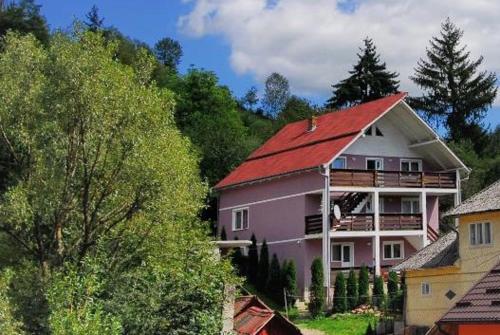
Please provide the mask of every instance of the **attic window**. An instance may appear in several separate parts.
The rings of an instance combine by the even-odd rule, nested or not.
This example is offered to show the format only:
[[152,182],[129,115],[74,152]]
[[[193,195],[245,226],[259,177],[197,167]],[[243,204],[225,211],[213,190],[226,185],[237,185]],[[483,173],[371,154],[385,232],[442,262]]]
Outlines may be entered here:
[[372,127],[370,127],[366,129],[365,134],[367,136],[372,136]]
[[469,307],[473,304],[472,303],[468,301],[466,302],[460,302],[456,303],[456,307],[458,308],[462,308]]
[[375,130],[376,136],[383,136],[383,135],[379,128],[377,127],[375,127]]
[[381,137],[385,136],[383,134],[377,126],[371,126],[365,130],[365,136],[377,136]]

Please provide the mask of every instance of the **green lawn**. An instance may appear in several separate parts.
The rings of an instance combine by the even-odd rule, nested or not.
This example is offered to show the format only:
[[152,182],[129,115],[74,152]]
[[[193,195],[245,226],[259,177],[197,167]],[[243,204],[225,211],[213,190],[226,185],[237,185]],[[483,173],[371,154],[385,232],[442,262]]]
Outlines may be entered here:
[[369,322],[373,326],[377,318],[376,316],[367,314],[359,315],[343,314],[330,317],[326,317],[314,320],[308,319],[295,320],[296,325],[302,328],[314,329],[322,331],[326,334],[345,335],[364,335],[366,331]]

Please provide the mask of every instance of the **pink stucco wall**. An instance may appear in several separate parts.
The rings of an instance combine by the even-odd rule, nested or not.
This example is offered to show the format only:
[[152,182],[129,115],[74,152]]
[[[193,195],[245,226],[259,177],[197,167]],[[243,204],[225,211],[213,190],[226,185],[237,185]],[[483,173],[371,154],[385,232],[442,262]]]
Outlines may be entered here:
[[437,232],[439,232],[439,197],[437,196],[427,196],[427,219],[430,226]]

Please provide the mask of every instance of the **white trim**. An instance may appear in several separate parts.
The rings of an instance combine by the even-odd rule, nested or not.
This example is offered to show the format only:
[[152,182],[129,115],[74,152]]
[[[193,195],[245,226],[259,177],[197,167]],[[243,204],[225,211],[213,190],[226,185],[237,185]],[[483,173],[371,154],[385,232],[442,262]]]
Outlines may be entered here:
[[[267,245],[279,244],[284,243],[297,242],[301,243],[299,242],[306,239],[304,238],[296,238],[292,239],[281,240],[266,242]],[[262,242],[258,243],[257,242],[257,246],[261,246],[262,244]]]
[[417,162],[418,164],[418,171],[412,171],[410,170],[406,172],[422,172],[423,170],[423,166],[422,159],[415,159],[405,158],[401,158],[400,161],[400,171],[403,171],[402,166],[402,165],[404,162],[408,162],[409,163],[409,167],[411,170],[411,163],[413,162]]
[[457,193],[457,188],[421,188],[389,187],[382,187],[378,188],[374,187],[347,186],[346,186],[331,186],[331,192],[355,192],[368,193],[378,191],[383,194],[388,193],[419,193],[424,191],[429,194],[453,194]]
[[[249,207],[239,207],[241,208],[236,208],[232,210],[232,231],[235,232],[239,231],[248,230],[250,225],[250,214]],[[239,213],[237,212],[242,212],[241,223],[241,228],[237,229],[235,228],[236,218],[236,213]],[[244,226],[243,219],[243,211],[247,210],[247,225],[246,229]]]
[[368,171],[372,171],[368,169],[368,161],[370,160],[379,161],[381,166],[380,165],[380,169],[377,169],[375,163],[375,170],[379,171],[384,170],[384,158],[382,157],[365,157],[365,169]]
[[279,197],[271,198],[263,200],[247,203],[221,208],[218,210],[221,211],[228,210],[242,207],[243,206],[249,206],[268,202],[282,200],[290,198],[304,195],[309,194],[313,194],[324,191],[322,190],[324,189],[315,189],[317,190],[312,190],[310,191],[293,194]]
[[[405,258],[404,247],[404,240],[399,240],[395,241],[383,241],[382,246],[382,252],[383,260],[398,260],[403,259]],[[386,258],[385,253],[385,246],[387,245],[391,245],[391,256],[395,255],[394,254],[394,249],[393,245],[396,245],[394,244],[399,244],[400,246],[400,257],[395,258],[397,257]]]
[[437,138],[433,138],[435,139],[423,141],[408,145],[409,148],[416,148],[418,147],[427,145],[439,142],[439,139]]

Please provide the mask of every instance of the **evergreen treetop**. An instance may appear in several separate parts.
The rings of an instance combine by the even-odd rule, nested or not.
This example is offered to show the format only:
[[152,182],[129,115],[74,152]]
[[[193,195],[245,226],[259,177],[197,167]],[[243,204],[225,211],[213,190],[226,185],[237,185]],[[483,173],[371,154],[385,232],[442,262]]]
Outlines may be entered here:
[[363,264],[360,270],[358,281],[358,289],[359,297],[358,304],[367,304],[369,301],[369,275],[368,268]]
[[249,247],[248,258],[248,267],[247,272],[250,283],[255,284],[257,281],[257,277],[259,262],[258,252],[257,245],[257,240],[254,234],[252,234],[251,239],[252,244]]
[[265,239],[264,238],[261,248],[259,257],[259,261],[257,277],[257,283],[256,283],[258,287],[261,291],[264,291],[266,287],[269,275],[269,253],[267,243]]
[[323,266],[321,258],[315,258],[311,266],[311,284],[309,290],[310,297],[308,307],[311,317],[315,318],[322,315],[325,304],[325,300],[326,294],[324,285],[324,281]]
[[346,285],[345,278],[342,271],[339,271],[336,276],[334,287],[334,292],[333,311],[337,313],[343,313],[347,310],[346,291]]
[[283,302],[282,280],[281,275],[281,269],[279,261],[276,254],[273,254],[271,262],[269,268],[269,277],[266,290],[272,299],[277,303],[282,304]]
[[358,285],[356,275],[356,273],[351,268],[347,281],[347,309],[349,310],[353,310],[358,304],[359,297],[358,294]]
[[287,297],[287,302],[289,306],[294,306],[296,299],[295,297],[297,293],[296,272],[296,268],[295,264],[293,260],[289,260],[284,262],[282,268],[282,280],[283,284],[282,285],[286,291]]

